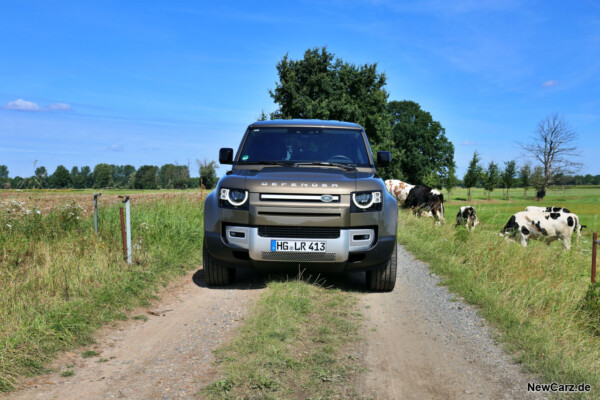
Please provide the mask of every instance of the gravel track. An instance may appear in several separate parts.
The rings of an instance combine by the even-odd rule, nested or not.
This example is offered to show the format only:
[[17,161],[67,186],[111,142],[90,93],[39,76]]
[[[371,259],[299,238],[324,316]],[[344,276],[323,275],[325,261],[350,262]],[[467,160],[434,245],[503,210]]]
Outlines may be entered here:
[[543,394],[527,392],[527,382],[535,382],[535,378],[525,375],[493,339],[494,332],[477,313],[475,308],[460,301],[443,286],[439,286],[440,279],[430,272],[428,265],[416,259],[400,245],[398,252],[398,272],[396,288],[392,293],[368,293],[361,297],[361,306],[367,319],[363,334],[367,339],[364,351],[365,364],[369,370],[359,382],[360,390],[366,398],[381,399],[544,399]]

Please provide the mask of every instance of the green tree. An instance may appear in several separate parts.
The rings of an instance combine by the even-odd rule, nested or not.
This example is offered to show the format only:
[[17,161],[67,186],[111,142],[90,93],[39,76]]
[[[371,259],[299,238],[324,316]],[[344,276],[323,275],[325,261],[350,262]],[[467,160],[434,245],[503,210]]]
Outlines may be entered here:
[[520,167],[519,172],[519,177],[518,177],[520,185],[524,188],[524,197],[526,197],[526,194],[528,189],[531,185],[530,179],[531,175],[531,165],[530,163],[526,163]]
[[112,169],[110,165],[105,163],[100,163],[95,166],[93,173],[93,188],[98,189],[112,187],[114,183],[112,176]]
[[[269,94],[280,108],[270,115],[274,119],[286,119],[297,118],[334,120],[354,122],[364,127],[374,151],[381,150],[393,151],[393,160],[397,160],[398,149],[393,149],[386,109],[388,94],[384,87],[386,83],[385,74],[377,72],[377,64],[366,64],[358,67],[336,58],[323,47],[310,49],[304,53],[304,58],[300,60],[290,60],[287,53],[276,66],[279,78],[274,90],[269,90]],[[379,173],[385,177],[392,173],[389,167]]]
[[423,184],[432,188],[441,189],[442,185],[442,182],[440,177],[436,172],[432,171],[431,171],[426,175],[425,175],[421,181],[422,183]]
[[545,183],[544,168],[541,166],[535,166],[530,176],[530,182],[533,187],[537,192],[536,196],[538,201],[542,200],[545,194]]
[[463,179],[463,185],[467,188],[468,192],[468,201],[471,201],[471,188],[477,185],[481,178],[482,172],[482,168],[480,164],[481,159],[478,153],[475,151],[472,159],[469,164],[468,169]]
[[[39,189],[48,187],[47,186],[47,171],[45,167],[44,166],[40,166],[35,169],[35,177],[31,177],[35,179],[36,185]],[[34,165],[35,167],[35,162]]]
[[158,173],[159,169],[157,166],[143,165],[136,171],[134,181],[134,189],[159,189]]
[[453,188],[457,186],[458,184],[458,179],[456,175],[455,165],[452,165],[447,171],[444,175],[441,180],[442,186],[447,190],[448,196],[447,200],[450,200],[450,196],[453,192]]
[[492,192],[498,185],[500,181],[500,172],[497,164],[490,162],[487,169],[484,173],[483,185],[485,190],[488,191],[488,200],[491,200],[491,196]]
[[516,161],[512,160],[505,163],[505,167],[501,174],[501,180],[504,186],[507,190],[506,194],[506,199],[510,201],[509,189],[516,185],[517,178]]
[[49,181],[51,187],[58,188],[64,188],[71,187],[72,182],[70,172],[62,165],[58,165],[54,173],[50,176]]
[[160,168],[159,173],[159,180],[161,188],[178,189],[184,189],[188,187],[189,181],[189,168],[186,166],[180,166],[172,164],[165,164]]
[[115,186],[121,188],[125,188],[129,186],[130,179],[132,174],[136,171],[135,167],[131,165],[111,165],[113,181]]
[[0,190],[5,184],[9,184],[10,187],[9,171],[7,166],[5,165],[0,165]]
[[208,162],[205,157],[204,161],[196,160],[199,168],[199,172],[201,181],[204,188],[211,189],[215,187],[218,181],[216,173],[216,168],[217,164],[215,160]]
[[413,184],[425,183],[424,178],[429,175],[432,171],[439,175],[445,175],[450,167],[454,165],[454,145],[445,137],[445,130],[439,122],[434,120],[429,112],[422,110],[418,103],[411,101],[390,101],[387,106],[391,131],[391,137],[394,149],[402,149],[402,154],[396,154],[395,168],[393,170],[394,176],[402,175],[404,179]]

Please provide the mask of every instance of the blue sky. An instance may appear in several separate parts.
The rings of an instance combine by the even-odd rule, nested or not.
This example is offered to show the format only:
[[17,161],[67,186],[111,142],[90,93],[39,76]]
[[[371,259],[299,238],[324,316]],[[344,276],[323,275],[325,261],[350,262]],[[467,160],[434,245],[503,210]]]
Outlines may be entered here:
[[358,65],[377,63],[378,71],[385,73],[390,100],[414,100],[444,126],[448,138],[454,143],[458,174],[461,179],[475,150],[482,154],[483,162],[525,161],[515,142],[528,142],[540,120],[557,112],[578,132],[583,174],[600,174],[600,0],[578,1],[385,1],[212,2],[178,1],[0,1],[0,164],[8,165],[11,177],[33,175],[35,161],[52,173],[59,164],[68,167],[105,163],[141,165],[190,164],[192,176],[198,176],[195,159],[217,159],[219,147],[237,147],[245,128],[264,111],[268,113],[277,109],[268,93],[278,80],[275,65],[286,54],[298,60],[308,48],[325,46],[340,59]]

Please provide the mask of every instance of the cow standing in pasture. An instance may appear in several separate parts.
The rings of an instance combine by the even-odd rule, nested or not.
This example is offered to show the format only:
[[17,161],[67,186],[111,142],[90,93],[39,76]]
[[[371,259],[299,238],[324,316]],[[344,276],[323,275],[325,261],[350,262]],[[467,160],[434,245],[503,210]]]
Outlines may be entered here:
[[571,247],[571,236],[576,225],[576,220],[572,213],[556,212],[544,212],[524,211],[513,214],[501,232],[501,236],[510,237],[515,237],[518,235],[522,246],[526,247],[528,242],[529,238],[540,239],[545,238],[546,242],[549,243],[555,240],[561,240],[564,249],[568,251]]
[[467,205],[469,206],[462,206],[458,212],[456,218],[456,226],[466,225],[467,230],[473,229],[477,226],[479,222],[474,207]]
[[384,182],[389,193],[391,193],[397,200],[399,205],[403,205],[411,189],[415,186],[395,179],[389,179]]
[[410,190],[402,207],[405,208],[411,208],[414,214],[419,215],[419,216],[425,213],[431,213],[437,224],[444,220],[443,196],[440,192],[425,185],[416,185]]
[[567,209],[562,207],[553,206],[549,207],[527,206],[525,211],[532,212],[537,212],[554,213],[558,212],[571,214],[571,215],[575,220],[575,225],[572,230],[577,234],[576,239],[578,241],[581,237],[581,231],[585,226],[580,224],[579,217]]

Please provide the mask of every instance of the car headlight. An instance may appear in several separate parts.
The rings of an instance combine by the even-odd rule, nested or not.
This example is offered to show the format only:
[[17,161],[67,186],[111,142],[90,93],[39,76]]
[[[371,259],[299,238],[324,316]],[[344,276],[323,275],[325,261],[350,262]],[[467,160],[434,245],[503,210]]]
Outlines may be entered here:
[[372,192],[358,192],[352,193],[352,204],[353,206],[351,210],[353,212],[368,211],[377,211],[381,210],[382,198],[382,191],[374,191]]
[[221,188],[220,191],[220,197],[219,197],[221,205],[227,207],[234,207],[238,208],[243,207],[247,204],[248,198],[248,190],[225,188]]

